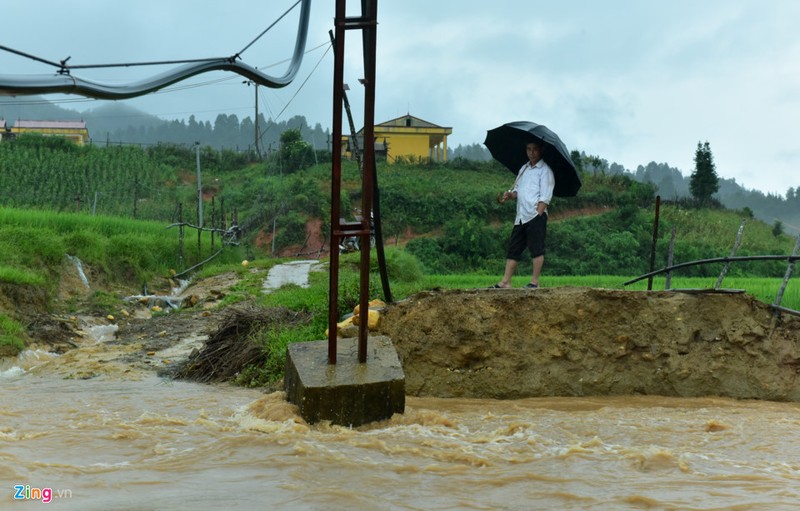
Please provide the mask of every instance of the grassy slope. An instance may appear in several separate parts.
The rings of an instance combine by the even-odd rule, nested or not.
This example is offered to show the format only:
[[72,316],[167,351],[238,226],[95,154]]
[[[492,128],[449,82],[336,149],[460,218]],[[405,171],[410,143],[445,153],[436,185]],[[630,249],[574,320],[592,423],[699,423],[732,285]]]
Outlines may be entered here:
[[[32,313],[43,312],[41,308],[61,310],[71,310],[82,305],[73,303],[54,303],[54,297],[63,271],[72,269],[66,255],[77,257],[96,280],[94,286],[99,288],[91,300],[108,300],[107,294],[102,291],[102,287],[136,290],[157,278],[170,276],[171,270],[178,271],[201,260],[195,237],[183,245],[183,267],[179,266],[178,241],[178,229],[166,229],[163,223],[107,217],[4,208],[0,207],[0,354],[3,346],[12,347],[12,352],[22,347],[24,342],[24,329],[22,325]],[[221,260],[241,260],[239,249],[229,248]],[[211,255],[209,236],[204,232],[202,259]],[[23,297],[37,297],[30,302]]]

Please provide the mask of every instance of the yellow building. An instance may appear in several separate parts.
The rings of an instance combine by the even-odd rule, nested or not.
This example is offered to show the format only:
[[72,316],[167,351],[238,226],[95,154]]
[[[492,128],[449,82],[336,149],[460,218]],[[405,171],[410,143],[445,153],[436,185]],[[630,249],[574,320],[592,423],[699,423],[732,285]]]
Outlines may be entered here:
[[[384,157],[390,163],[395,163],[398,159],[416,162],[440,162],[447,161],[447,136],[452,133],[452,128],[439,126],[408,114],[407,115],[375,125],[374,130],[376,157]],[[350,145],[350,137],[343,136],[343,151],[348,158],[352,157]],[[363,129],[356,134],[359,150],[363,151]]]
[[89,134],[85,121],[49,121],[27,120],[17,120],[11,130],[12,137],[27,133],[36,133],[45,136],[55,136],[65,138],[81,146],[89,142],[90,139]]

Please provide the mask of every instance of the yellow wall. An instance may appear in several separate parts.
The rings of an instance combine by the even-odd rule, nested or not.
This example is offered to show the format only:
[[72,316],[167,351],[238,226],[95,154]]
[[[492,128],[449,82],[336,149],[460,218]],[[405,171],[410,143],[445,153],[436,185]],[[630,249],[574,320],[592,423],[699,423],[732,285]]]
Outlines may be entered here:
[[89,134],[87,129],[54,128],[24,128],[12,127],[11,132],[16,134],[33,133],[37,133],[46,136],[59,136],[67,139],[81,146],[89,141]]
[[393,127],[375,126],[375,139],[381,141],[386,140],[388,147],[387,160],[391,163],[400,157],[409,158],[416,160],[446,161],[446,142],[447,136],[452,130],[448,128],[420,127]]
[[427,159],[429,156],[428,137],[415,134],[378,134],[376,131],[376,138],[381,141],[385,138],[388,146],[388,161],[393,162],[399,157],[410,158],[414,160],[421,159]]

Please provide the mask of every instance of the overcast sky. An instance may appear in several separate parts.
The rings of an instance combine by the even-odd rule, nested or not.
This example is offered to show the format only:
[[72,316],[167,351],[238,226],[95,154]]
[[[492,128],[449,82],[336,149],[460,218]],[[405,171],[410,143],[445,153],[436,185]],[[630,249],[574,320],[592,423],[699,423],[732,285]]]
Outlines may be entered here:
[[[709,141],[720,177],[733,178],[744,187],[783,195],[789,187],[800,187],[800,29],[800,1],[792,0],[451,0],[379,0],[376,123],[408,113],[453,130],[448,146],[483,142],[487,130],[511,120],[529,120],[546,125],[559,134],[568,148],[599,156],[633,170],[652,161],[670,164],[689,176],[697,143]],[[55,61],[71,56],[70,65],[229,56],[241,50],[289,8],[296,0],[139,0],[135,2],[99,0],[42,0],[0,3],[0,44]],[[302,114],[311,125],[331,126],[333,57],[328,47],[328,30],[333,28],[334,0],[313,0],[307,52],[296,81],[283,89],[259,88],[261,109],[267,117],[279,120]],[[253,115],[254,91],[237,75],[212,72],[127,103],[165,119],[188,119],[189,115],[213,122],[218,113],[236,114],[240,119]],[[274,75],[282,75],[293,46],[299,12],[299,6],[242,55],[243,61]],[[363,94],[358,83],[362,70],[359,36],[353,31],[347,35],[347,81],[357,126],[361,128]],[[170,67],[136,68],[73,72],[83,78],[116,83],[152,76]],[[0,51],[0,74],[51,74],[54,68]],[[98,107],[103,102],[79,99],[61,106],[82,111]],[[350,0],[349,14],[356,14],[360,1]]]

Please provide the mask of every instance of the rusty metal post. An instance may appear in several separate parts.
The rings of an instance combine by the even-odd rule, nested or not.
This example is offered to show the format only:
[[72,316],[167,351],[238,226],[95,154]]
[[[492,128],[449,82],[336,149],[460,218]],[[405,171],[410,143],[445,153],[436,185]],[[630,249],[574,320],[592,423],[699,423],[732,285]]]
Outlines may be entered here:
[[[368,333],[368,314],[370,251],[370,224],[373,195],[373,179],[375,166],[374,147],[374,114],[377,16],[377,0],[361,0],[362,13],[360,17],[346,18],[346,0],[337,0],[336,7],[334,46],[333,122],[331,216],[331,260],[330,267],[328,337],[328,364],[336,364],[338,305],[339,242],[343,237],[355,235],[360,236],[360,281],[358,358],[361,363],[366,362]],[[349,223],[341,218],[341,160],[342,110],[344,98],[344,62],[345,32],[350,29],[361,30],[363,39],[365,100],[364,113],[364,166],[362,174],[362,219],[356,223]]]
[[365,74],[364,79],[365,94],[364,98],[364,146],[363,150],[364,158],[364,166],[362,178],[362,208],[360,282],[359,362],[365,363],[367,359],[369,283],[370,255],[371,247],[370,241],[373,198],[373,179],[375,171],[374,138],[374,116],[376,65],[377,0],[362,0],[362,17],[356,24],[361,27],[362,32],[364,67]]
[[343,85],[345,16],[346,0],[337,0],[335,19],[333,95],[332,138],[332,173],[331,196],[331,224],[329,290],[328,350],[328,364],[336,364],[338,309],[338,284],[339,256],[338,247],[342,234],[340,224],[341,161],[342,107]]

